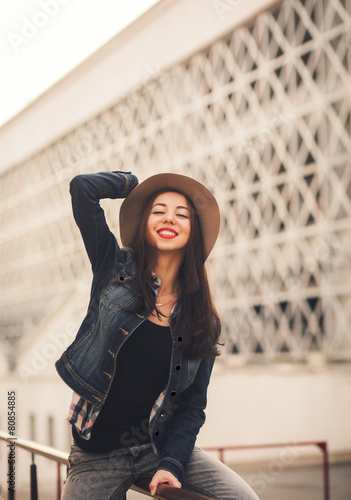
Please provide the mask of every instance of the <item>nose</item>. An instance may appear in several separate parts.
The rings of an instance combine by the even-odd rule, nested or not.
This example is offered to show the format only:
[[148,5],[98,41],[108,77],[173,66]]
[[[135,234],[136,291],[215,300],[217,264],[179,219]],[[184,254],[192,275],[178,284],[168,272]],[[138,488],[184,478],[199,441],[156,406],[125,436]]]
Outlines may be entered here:
[[169,223],[174,224],[174,219],[172,214],[170,213],[166,213],[164,216],[164,223],[168,222]]

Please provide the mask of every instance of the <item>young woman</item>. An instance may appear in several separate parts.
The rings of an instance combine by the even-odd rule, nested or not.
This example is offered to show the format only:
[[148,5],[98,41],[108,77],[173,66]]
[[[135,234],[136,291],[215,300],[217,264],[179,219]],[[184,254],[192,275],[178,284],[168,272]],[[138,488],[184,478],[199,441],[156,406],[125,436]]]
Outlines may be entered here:
[[[175,487],[185,487],[219,500],[253,500],[258,498],[249,486],[230,469],[194,445],[199,430],[205,419],[206,393],[219,341],[220,322],[211,299],[204,264],[217,238],[220,221],[218,205],[211,192],[203,185],[190,177],[169,173],[153,175],[139,185],[136,176],[125,172],[107,172],[75,176],[70,185],[74,217],[81,232],[92,267],[93,279],[88,310],[75,339],[55,364],[59,374],[74,391],[68,419],[72,425],[74,442],[70,455],[70,467],[62,496],[64,500],[121,499],[132,484],[140,477],[150,478],[150,492],[155,495],[158,484],[166,482]],[[121,249],[109,228],[99,201],[104,198],[125,198],[120,211]]]

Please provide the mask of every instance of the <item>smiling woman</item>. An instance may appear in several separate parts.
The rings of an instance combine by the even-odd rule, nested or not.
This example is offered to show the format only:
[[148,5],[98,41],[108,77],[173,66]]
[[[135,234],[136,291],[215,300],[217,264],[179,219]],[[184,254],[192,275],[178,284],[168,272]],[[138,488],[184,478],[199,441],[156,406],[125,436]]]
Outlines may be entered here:
[[[166,192],[157,196],[153,202],[153,206],[149,215],[147,227],[149,237],[159,251],[159,259],[161,250],[173,250],[174,258],[176,250],[180,251],[184,249],[189,239],[190,233],[190,211],[187,205],[187,201],[184,195],[176,192]],[[168,245],[162,246],[163,240],[171,240]]]
[[[162,285],[158,296],[162,302],[158,301],[154,310],[148,318],[155,323],[163,325],[167,320],[179,295],[180,284],[176,282],[176,275],[183,259],[186,246],[188,244],[191,232],[190,207],[190,200],[188,201],[185,196],[180,193],[172,191],[167,191],[155,196],[151,203],[152,206],[148,217],[147,226],[147,236],[151,244],[154,248],[157,265],[155,265],[155,273],[159,275],[167,275],[171,285]],[[162,297],[167,296],[166,302]]]
[[[181,305],[185,321],[183,326],[184,332],[183,350],[189,356],[218,355],[218,351],[213,348],[219,328],[219,320],[211,298],[204,263],[216,240],[219,228],[219,212],[217,203],[212,194],[206,187],[189,177],[176,174],[166,173],[150,177],[134,190],[123,202],[120,214],[121,236],[123,242],[133,248],[135,256],[137,281],[149,319],[159,324],[165,324],[175,303],[162,297],[173,291],[173,295]],[[154,296],[150,292],[153,273],[162,278],[159,302],[163,307],[154,304]],[[175,231],[178,235],[165,238],[159,232],[164,229],[170,232]],[[208,345],[208,338],[212,339],[212,345]]]
[[[73,429],[74,444],[70,456],[70,466],[62,500],[121,499],[133,482],[143,477],[148,478],[151,494],[155,494],[158,484],[167,483],[178,488],[183,484],[188,489],[222,500],[257,500],[257,496],[239,476],[199,448],[195,447],[196,437],[205,420],[206,394],[219,343],[220,321],[211,298],[204,264],[217,238],[220,218],[217,202],[209,190],[195,179],[177,174],[160,174],[152,176],[138,186],[136,176],[119,171],[77,176],[70,182],[74,215],[82,234],[94,274],[88,312],[75,339],[56,364],[59,374],[74,391],[69,416]],[[124,247],[120,248],[108,227],[99,200],[105,198],[125,198],[120,210],[120,233]]]

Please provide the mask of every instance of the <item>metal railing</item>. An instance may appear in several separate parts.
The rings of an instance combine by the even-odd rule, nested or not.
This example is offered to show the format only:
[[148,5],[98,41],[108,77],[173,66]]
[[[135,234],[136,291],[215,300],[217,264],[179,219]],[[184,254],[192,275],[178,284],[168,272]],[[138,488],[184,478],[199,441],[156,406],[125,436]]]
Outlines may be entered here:
[[[5,441],[12,444],[16,447],[26,450],[32,454],[32,463],[30,469],[30,478],[31,500],[37,500],[38,496],[36,467],[35,460],[35,455],[39,455],[57,463],[57,485],[56,483],[57,500],[60,500],[62,486],[61,475],[61,466],[64,465],[68,466],[68,453],[60,451],[48,446],[41,445],[36,442],[13,436],[9,436],[6,432],[0,431],[0,440]],[[8,500],[14,500],[15,496],[15,492],[10,489],[8,491]],[[10,465],[10,459],[11,449],[9,452],[9,474],[11,474]]]
[[207,451],[214,451],[218,452],[220,461],[225,463],[225,458],[224,454],[226,451],[237,450],[244,450],[255,449],[270,448],[300,446],[317,446],[322,453],[323,476],[323,480],[324,500],[330,500],[330,493],[329,470],[329,461],[328,446],[326,441],[300,441],[302,442],[280,443],[254,444],[250,445],[242,445],[222,446],[204,447],[203,449]]
[[[62,465],[68,466],[68,453],[60,451],[48,446],[41,445],[35,442],[16,437],[10,437],[7,433],[0,431],[0,440],[14,445],[28,451],[32,454],[32,463],[30,467],[30,487],[31,493],[30,500],[38,500],[37,475],[35,460],[35,455],[39,455],[44,457],[57,463],[56,499],[60,499],[62,487],[61,470]],[[218,452],[220,461],[225,462],[225,451],[242,450],[283,447],[300,446],[317,446],[322,453],[323,465],[323,476],[324,500],[330,500],[329,463],[328,447],[326,441],[300,441],[302,442],[282,443],[275,443],[244,445],[220,446],[204,447],[204,450],[212,452],[214,451]],[[209,500],[205,496],[194,493],[182,488],[181,490],[170,486],[166,484],[162,484],[158,486],[155,498],[162,500],[172,500],[176,499],[189,500]],[[141,479],[130,488],[147,496],[151,496],[148,487],[149,479]],[[8,500],[15,500],[15,493],[9,489],[8,494]],[[9,450],[9,457],[10,459],[11,450]]]
[[[33,441],[23,439],[18,437],[10,436],[7,433],[0,431],[0,440],[6,442],[12,446],[21,448],[28,451],[32,454],[32,463],[30,467],[30,500],[38,500],[37,471],[35,461],[35,455],[39,455],[44,457],[57,463],[57,473],[56,496],[57,500],[59,500],[62,492],[61,467],[63,465],[68,466],[68,453],[60,451],[48,446],[41,445]],[[159,500],[210,500],[209,498],[182,488],[181,489],[172,487],[166,484],[160,484],[154,497]],[[130,488],[147,496],[151,496],[148,486],[150,481],[147,479],[140,479]],[[15,491],[8,489],[8,500],[15,500]],[[12,450],[9,450],[9,467],[10,465],[10,458]]]

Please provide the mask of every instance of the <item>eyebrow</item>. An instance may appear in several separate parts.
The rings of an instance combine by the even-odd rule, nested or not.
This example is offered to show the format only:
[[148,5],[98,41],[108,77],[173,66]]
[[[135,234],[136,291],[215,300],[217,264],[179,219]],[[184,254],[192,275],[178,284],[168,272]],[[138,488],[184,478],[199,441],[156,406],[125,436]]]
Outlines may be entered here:
[[[155,204],[152,208],[153,208],[158,205],[165,207],[168,206],[164,203],[159,203]],[[180,209],[185,209],[189,211],[188,207],[182,206],[178,206],[175,208]]]

